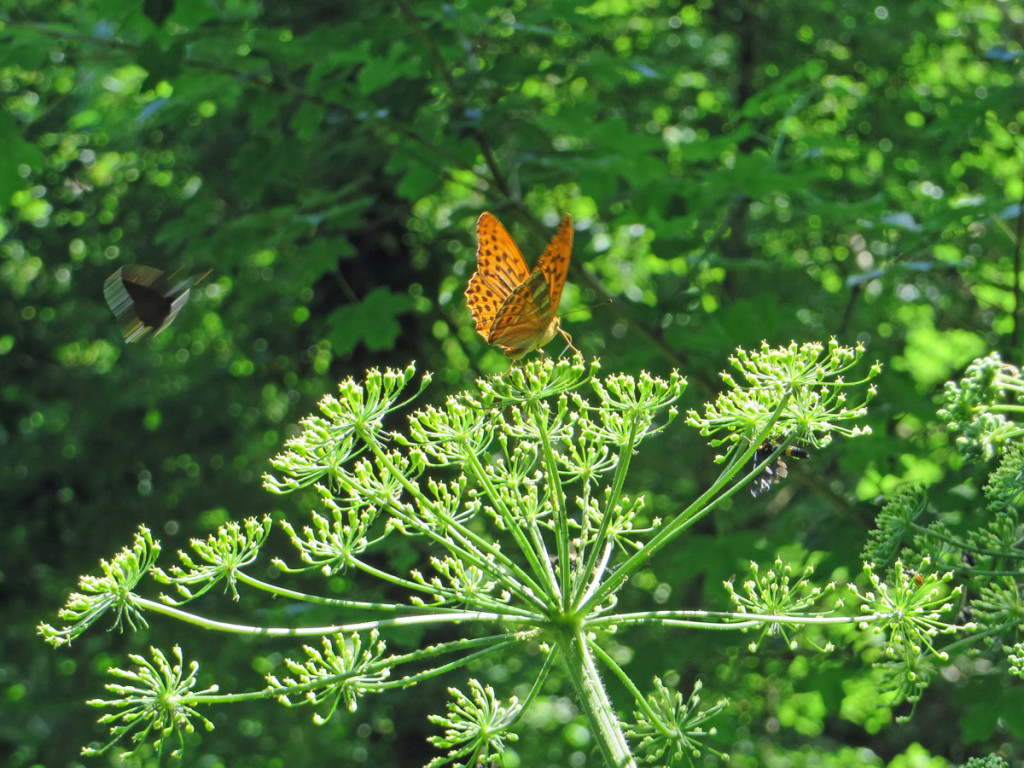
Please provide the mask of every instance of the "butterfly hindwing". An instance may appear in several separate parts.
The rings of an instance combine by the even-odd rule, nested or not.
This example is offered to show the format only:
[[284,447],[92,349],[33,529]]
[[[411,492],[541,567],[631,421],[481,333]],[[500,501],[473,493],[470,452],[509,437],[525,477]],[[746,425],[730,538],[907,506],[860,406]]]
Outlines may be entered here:
[[549,287],[541,272],[535,271],[507,299],[493,320],[487,339],[488,343],[506,348],[517,349],[530,346],[530,342],[538,338],[538,328],[547,331],[554,316],[554,310],[550,298]]

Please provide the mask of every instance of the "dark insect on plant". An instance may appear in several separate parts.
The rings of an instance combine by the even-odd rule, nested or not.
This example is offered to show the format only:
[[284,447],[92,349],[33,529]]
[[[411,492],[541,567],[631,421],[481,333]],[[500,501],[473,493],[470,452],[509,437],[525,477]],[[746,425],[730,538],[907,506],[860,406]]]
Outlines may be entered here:
[[[762,472],[754,478],[751,484],[751,494],[756,497],[770,490],[773,486],[788,476],[788,468],[784,458],[804,459],[809,458],[809,452],[797,446],[788,446],[782,449],[775,461],[767,464]],[[752,460],[752,466],[757,466],[769,460],[772,455],[779,450],[779,445],[772,441],[766,441],[757,449]]]

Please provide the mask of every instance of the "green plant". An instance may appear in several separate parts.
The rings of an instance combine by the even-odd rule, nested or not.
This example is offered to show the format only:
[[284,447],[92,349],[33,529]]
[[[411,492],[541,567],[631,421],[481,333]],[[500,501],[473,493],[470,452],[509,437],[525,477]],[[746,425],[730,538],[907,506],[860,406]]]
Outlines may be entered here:
[[[389,421],[430,383],[425,375],[410,398],[415,369],[370,371],[362,384],[346,378],[274,460],[264,483],[275,494],[315,487],[321,504],[301,530],[284,521],[280,524],[299,554],[300,565],[275,564],[292,577],[374,579],[409,596],[407,602],[367,602],[318,596],[259,580],[248,573],[271,532],[270,519],[228,523],[166,570],[155,567],[159,546],[143,528],[133,546],[102,565],[103,577],[86,577],[61,613],[65,627],[40,626],[52,646],[66,645],[109,610],[122,628],[144,626],[146,613],[163,614],[211,631],[318,639],[268,677],[263,689],[242,694],[197,689],[197,669],[175,645],[173,664],[161,650],[114,674],[132,683],[110,685],[111,699],[91,703],[116,710],[104,717],[115,741],[166,743],[201,722],[199,706],[260,698],[313,707],[321,723],[341,705],[354,710],[364,695],[417,684],[486,661],[521,654],[527,693],[500,700],[491,686],[471,677],[467,690],[452,687],[448,711],[431,719],[444,730],[430,741],[444,752],[429,763],[431,767],[490,765],[515,739],[522,715],[540,695],[556,664],[563,667],[608,765],[635,766],[634,746],[651,762],[677,765],[714,748],[708,721],[727,705],[724,699],[702,709],[699,680],[688,696],[657,680],[647,696],[607,648],[608,638],[627,627],[754,631],[765,637],[784,636],[794,648],[806,629],[855,624],[885,637],[890,671],[905,682],[893,689],[904,698],[924,659],[941,655],[930,638],[950,628],[939,619],[950,597],[936,577],[920,581],[906,571],[888,585],[868,570],[869,590],[850,588],[855,608],[847,613],[834,585],[815,586],[809,567],[796,574],[779,559],[763,573],[755,563],[738,591],[727,584],[735,610],[617,610],[618,594],[645,563],[757,476],[794,440],[820,447],[836,434],[854,437],[871,387],[854,406],[846,398],[879,372],[876,365],[862,382],[844,380],[864,353],[832,342],[737,352],[724,394],[687,420],[725,450],[722,472],[699,497],[665,520],[648,515],[643,490],[628,488],[629,467],[644,458],[640,446],[673,424],[686,383],[681,376],[601,374],[597,361],[541,359],[477,382],[479,391],[412,411],[405,431],[391,430]],[[341,620],[329,626],[248,626],[205,618],[184,607],[219,584],[237,600],[239,588],[335,610]],[[396,573],[370,563],[369,553],[391,537],[404,537],[429,556],[432,572]],[[390,650],[388,632],[414,626],[447,626],[456,637],[404,652]],[[611,703],[604,678],[611,677],[633,696],[634,718],[624,720]],[[176,591],[155,601],[136,593],[139,582],[147,574]],[[754,467],[750,460],[767,439],[779,446]],[[807,646],[824,652],[829,646],[810,639]]]
[[[963,509],[936,505],[930,498],[930,490],[915,484],[892,495],[882,509],[863,552],[864,558],[881,571],[895,562],[912,567],[919,574],[947,573],[963,586],[958,618],[967,635],[943,649],[949,656],[975,653],[982,648],[998,661],[997,670],[1024,678],[1024,596],[1022,592],[1024,526],[1019,518],[1024,493],[1024,428],[1018,419],[1024,412],[1024,379],[1019,368],[1004,362],[999,354],[994,353],[970,363],[960,380],[946,383],[943,406],[938,410],[955,442],[958,453],[968,466],[987,464],[999,457],[978,497],[964,489],[963,494],[968,500]],[[926,684],[927,674],[918,681],[921,689]]]

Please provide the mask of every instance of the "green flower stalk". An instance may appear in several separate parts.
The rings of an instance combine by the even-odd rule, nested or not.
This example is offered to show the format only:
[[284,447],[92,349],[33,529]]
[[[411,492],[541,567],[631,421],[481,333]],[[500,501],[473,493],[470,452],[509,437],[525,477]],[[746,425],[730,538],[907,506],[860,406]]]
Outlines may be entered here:
[[[814,607],[822,604],[823,598],[835,590],[835,584],[830,584],[823,588],[812,584],[813,569],[809,566],[804,568],[799,578],[794,581],[792,567],[777,558],[772,568],[762,574],[756,562],[750,562],[750,577],[742,583],[743,595],[736,591],[731,580],[724,585],[733,602],[741,614],[789,616],[806,615],[827,616],[829,611],[815,612]],[[786,623],[770,622],[760,626],[760,638],[750,644],[750,650],[755,652],[765,638],[780,637],[794,651],[798,645],[796,638],[789,636]],[[832,644],[817,649],[823,652],[833,651]]]
[[700,757],[704,748],[719,757],[726,757],[723,753],[705,746],[703,742],[709,737],[715,735],[714,727],[705,728],[705,724],[726,707],[728,702],[724,699],[708,709],[701,709],[699,692],[702,688],[702,682],[697,680],[689,697],[684,698],[682,692],[669,689],[660,679],[654,678],[654,689],[646,699],[646,704],[635,712],[636,722],[627,727],[627,734],[638,741],[646,756],[646,762],[664,765],[677,765]]
[[885,689],[894,693],[897,701],[909,701],[915,708],[936,669],[936,662],[946,662],[949,657],[948,651],[936,648],[935,638],[941,634],[954,634],[963,628],[942,619],[950,614],[961,592],[960,586],[951,590],[945,587],[953,576],[948,572],[938,579],[934,574],[926,576],[906,568],[897,560],[892,570],[892,582],[886,582],[867,564],[863,570],[872,588],[861,593],[851,586],[862,603],[861,628],[885,637],[884,659],[878,664],[886,680]]
[[[652,625],[690,631],[714,629],[781,634],[795,648],[804,628],[858,621],[889,626],[898,610],[910,620],[920,614],[864,596],[861,615],[840,616],[841,600],[822,601],[835,587],[814,588],[810,568],[795,574],[780,561],[762,576],[755,565],[740,594],[728,586],[736,611],[681,610],[618,612],[618,594],[642,566],[766,466],[768,459],[736,482],[741,469],[765,439],[824,445],[835,435],[853,437],[865,431],[854,424],[874,390],[852,406],[847,394],[865,385],[844,380],[864,351],[830,343],[736,352],[737,379],[726,377],[727,391],[699,417],[691,411],[689,421],[718,446],[729,445],[726,471],[698,498],[661,521],[648,515],[643,489],[628,486],[630,466],[644,460],[645,444],[674,423],[687,382],[679,375],[602,375],[597,361],[541,359],[478,382],[478,389],[411,412],[402,423],[400,413],[430,383],[427,375],[414,385],[415,369],[370,371],[362,383],[345,379],[273,461],[264,485],[275,494],[315,488],[316,507],[305,525],[279,524],[295,549],[297,562],[272,561],[291,581],[315,582],[344,572],[347,582],[376,583],[407,596],[403,603],[340,599],[263,581],[249,574],[273,528],[268,518],[228,523],[164,570],[154,567],[158,546],[143,529],[133,547],[102,566],[104,578],[86,583],[60,615],[73,624],[39,629],[52,645],[65,644],[110,609],[119,623],[140,624],[143,611],[162,614],[213,632],[319,640],[303,647],[300,660],[286,659],[261,689],[236,694],[194,689],[197,668],[155,663],[148,676],[173,693],[161,706],[140,709],[135,692],[106,704],[137,713],[118,722],[113,737],[162,743],[187,728],[199,706],[262,698],[313,708],[320,723],[342,705],[353,711],[365,696],[466,671],[471,665],[521,653],[528,694],[502,701],[491,687],[471,678],[467,692],[453,687],[447,712],[431,718],[444,732],[430,741],[445,753],[428,765],[491,765],[516,737],[514,729],[558,669],[565,671],[607,765],[636,766],[635,748],[653,762],[719,753],[707,743],[715,733],[706,722],[725,708],[725,700],[703,709],[698,680],[688,698],[655,679],[653,692],[645,695],[605,649],[610,633]],[[244,590],[332,610],[338,621],[324,626],[252,626],[215,620],[190,610],[194,600],[220,584],[231,600]],[[394,537],[420,552],[429,567],[391,571],[369,554]],[[391,629],[444,625],[447,641],[407,651],[392,647]],[[609,673],[635,700],[636,722],[628,722],[613,708],[604,677]],[[894,632],[902,647],[917,644],[933,627],[931,612]],[[174,591],[156,600],[137,595],[133,590],[146,572]]]
[[951,433],[957,435],[957,449],[966,457],[990,459],[1024,435],[1024,428],[1013,419],[1024,414],[1024,379],[1019,368],[1003,362],[998,352],[972,362],[959,382],[947,382],[944,393],[944,404],[938,415],[945,420]]
[[864,379],[848,382],[845,377],[859,364],[864,352],[864,347],[848,348],[840,345],[834,338],[827,346],[815,343],[799,345],[794,342],[784,348],[772,348],[765,342],[757,353],[739,349],[730,360],[738,375],[721,374],[727,389],[715,402],[707,405],[703,417],[691,410],[687,422],[700,429],[702,435],[713,437],[712,445],[759,445],[766,440],[780,438],[795,439],[818,448],[828,445],[835,435],[855,437],[866,432],[868,428],[849,423],[861,419],[866,413],[867,403],[877,394],[874,386],[868,387],[863,401],[850,405],[847,392],[860,389],[881,371],[877,362]]
[[[1024,622],[1024,590],[1021,586],[1024,560],[1024,525],[1021,521],[1021,504],[1024,492],[1024,376],[1018,367],[1004,363],[997,353],[972,361],[960,379],[946,383],[943,407],[937,412],[956,439],[956,450],[966,465],[982,465],[989,470],[987,482],[963,509],[939,510],[930,503],[927,488],[916,486],[904,488],[892,495],[878,515],[862,557],[877,571],[883,571],[895,560],[889,580],[898,583],[914,572],[913,585],[928,584],[934,578],[957,578],[957,630],[963,635],[935,654],[926,626],[891,627],[893,642],[888,645],[891,686],[909,701],[916,701],[934,670],[934,662],[957,653],[989,653],[993,670],[1004,668],[1019,675],[1019,640]],[[899,590],[895,594],[914,595],[916,590]],[[896,600],[891,608],[904,608]]]
[[147,529],[142,527],[131,547],[123,549],[110,561],[100,560],[100,568],[104,575],[97,577],[86,575],[79,578],[80,592],[72,593],[58,615],[61,620],[73,622],[57,630],[44,624],[40,631],[53,647],[68,645],[108,611],[114,612],[113,626],[119,628],[126,624],[130,629],[149,626],[142,613],[143,603],[133,591],[138,584],[153,568],[160,551],[159,542],[155,542]]
[[113,737],[107,745],[98,749],[83,748],[83,755],[97,756],[127,736],[133,747],[125,753],[125,757],[131,757],[147,743],[147,738],[152,736],[160,757],[167,740],[176,740],[178,746],[170,752],[172,757],[181,757],[184,750],[184,735],[194,731],[194,721],[198,720],[207,730],[212,730],[213,724],[198,712],[190,702],[202,700],[204,696],[216,692],[217,686],[196,692],[198,663],[192,661],[186,670],[180,646],[174,646],[172,653],[176,661],[172,663],[162,651],[151,647],[152,661],[133,653],[128,658],[137,666],[132,670],[113,669],[111,674],[125,682],[119,683],[108,683],[105,688],[116,697],[110,700],[92,700],[87,702],[90,706],[115,708],[118,712],[102,715],[100,722],[109,725]]
[[445,728],[443,735],[430,737],[429,741],[436,747],[449,750],[446,754],[430,761],[426,768],[441,768],[446,765],[455,768],[467,768],[499,764],[506,742],[516,742],[518,735],[508,730],[522,712],[517,698],[513,695],[507,704],[502,704],[490,686],[484,686],[477,680],[472,678],[468,681],[471,692],[468,696],[456,688],[449,689],[452,700],[448,705],[448,716],[431,715],[430,722]]

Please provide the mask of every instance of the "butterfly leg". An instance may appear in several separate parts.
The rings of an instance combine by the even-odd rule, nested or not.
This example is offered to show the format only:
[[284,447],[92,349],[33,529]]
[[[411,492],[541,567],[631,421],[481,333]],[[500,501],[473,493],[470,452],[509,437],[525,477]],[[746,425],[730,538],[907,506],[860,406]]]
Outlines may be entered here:
[[576,348],[573,344],[571,335],[567,333],[564,329],[560,328],[558,330],[564,338],[567,344],[567,348],[572,349],[578,355],[582,355],[579,349]]

